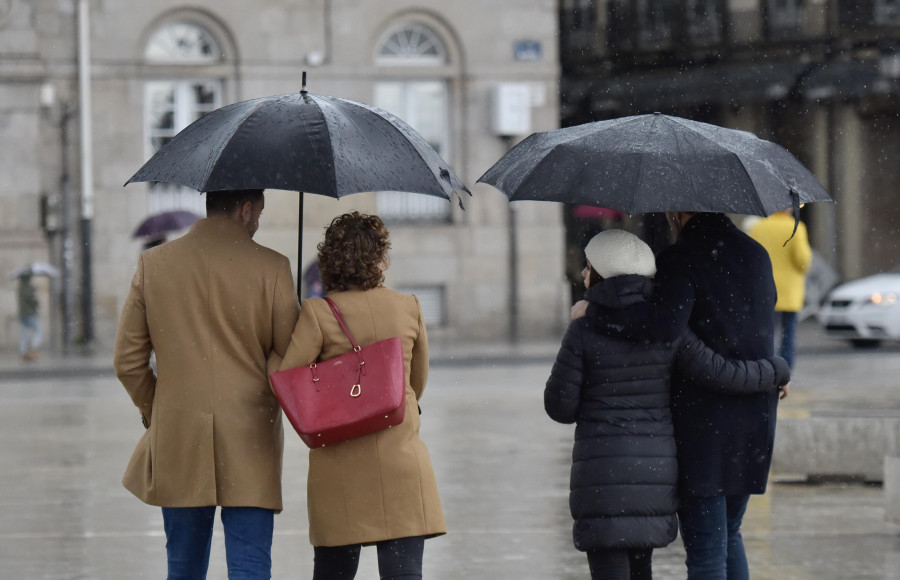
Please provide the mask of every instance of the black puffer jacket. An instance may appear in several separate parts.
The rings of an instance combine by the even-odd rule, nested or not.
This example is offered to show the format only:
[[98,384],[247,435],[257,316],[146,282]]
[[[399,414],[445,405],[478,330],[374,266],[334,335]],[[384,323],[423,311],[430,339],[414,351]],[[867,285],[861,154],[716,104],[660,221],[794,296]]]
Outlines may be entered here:
[[[570,510],[575,521],[573,533],[577,550],[663,547],[675,539],[678,477],[675,440],[669,404],[670,376],[673,365],[708,388],[740,394],[773,390],[790,378],[786,361],[776,357],[759,361],[730,361],[711,351],[691,333],[674,343],[638,343],[610,337],[598,331],[599,322],[583,317],[570,324],[544,392],[545,408],[550,418],[563,423],[576,423],[570,486]],[[622,276],[602,281],[604,287],[591,289],[603,293],[606,306],[625,307],[644,300],[651,287],[648,279],[638,276]]]

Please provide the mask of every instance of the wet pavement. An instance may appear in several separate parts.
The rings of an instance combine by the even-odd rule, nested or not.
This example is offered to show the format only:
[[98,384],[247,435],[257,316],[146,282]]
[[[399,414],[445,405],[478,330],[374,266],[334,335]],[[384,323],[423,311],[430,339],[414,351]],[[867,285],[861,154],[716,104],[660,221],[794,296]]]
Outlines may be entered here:
[[[572,548],[566,489],[573,427],[553,423],[543,413],[542,390],[557,343],[550,342],[515,346],[434,344],[433,368],[422,405],[422,435],[431,450],[450,533],[426,543],[425,577],[432,579],[588,579],[585,556]],[[128,398],[111,373],[107,352],[84,357],[45,357],[29,366],[0,352],[0,579],[137,579],[165,577],[164,537],[159,509],[143,505],[121,487],[120,479],[129,455],[143,428]],[[744,535],[754,580],[791,580],[900,579],[900,529],[885,522],[882,487],[850,483],[809,484],[775,476],[766,495],[753,497],[745,520]],[[822,339],[807,325],[803,335],[791,398],[784,403],[785,414],[885,413],[900,408],[896,379],[900,366],[900,346],[859,353]],[[311,579],[312,551],[308,543],[305,503],[306,448],[288,429],[285,459],[285,511],[276,518],[273,578]],[[683,551],[679,540],[654,554],[654,574],[657,579],[684,579]],[[209,579],[225,578],[223,537],[216,532]],[[358,579],[377,579],[374,548],[364,551]]]

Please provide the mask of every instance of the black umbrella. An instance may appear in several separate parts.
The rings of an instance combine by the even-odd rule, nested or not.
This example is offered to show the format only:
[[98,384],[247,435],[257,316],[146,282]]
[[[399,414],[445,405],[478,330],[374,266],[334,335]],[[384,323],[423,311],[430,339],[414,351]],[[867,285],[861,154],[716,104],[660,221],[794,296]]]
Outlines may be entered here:
[[132,236],[133,238],[146,237],[157,237],[170,232],[181,230],[188,227],[198,220],[201,217],[191,212],[182,210],[177,210],[173,211],[168,211],[153,215],[148,217],[137,227]]
[[298,272],[303,269],[300,251],[302,236],[303,191],[338,198],[352,193],[374,191],[398,191],[418,193],[449,199],[454,190],[468,191],[451,169],[422,136],[399,118],[379,108],[344,99],[310,94],[305,90],[306,80],[303,72],[303,89],[298,93],[248,100],[220,108],[199,119],[179,133],[156,153],[127,183],[145,181],[178,183],[200,191],[270,188],[301,192],[298,250]]
[[671,211],[716,212],[766,216],[803,203],[832,200],[826,191],[797,159],[781,146],[758,138],[751,133],[656,113],[596,122],[531,135],[513,148],[477,180],[500,189],[511,200],[540,200],[592,205],[614,209],[631,214]]

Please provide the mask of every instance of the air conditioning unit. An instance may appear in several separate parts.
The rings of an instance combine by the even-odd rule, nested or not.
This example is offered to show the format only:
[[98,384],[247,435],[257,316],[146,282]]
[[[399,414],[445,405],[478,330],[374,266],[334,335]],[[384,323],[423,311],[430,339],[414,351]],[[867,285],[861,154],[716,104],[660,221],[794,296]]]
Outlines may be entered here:
[[528,135],[532,132],[531,125],[531,108],[532,98],[530,85],[526,83],[503,83],[493,88],[491,115],[491,130],[495,135],[503,137],[511,137]]

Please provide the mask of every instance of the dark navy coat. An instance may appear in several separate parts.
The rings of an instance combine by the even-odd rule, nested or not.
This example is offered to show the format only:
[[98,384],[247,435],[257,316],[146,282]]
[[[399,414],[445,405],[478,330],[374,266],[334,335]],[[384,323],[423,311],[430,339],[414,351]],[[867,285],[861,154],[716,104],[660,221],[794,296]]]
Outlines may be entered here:
[[[603,307],[587,293],[592,303],[587,312],[607,334],[658,340],[675,338],[688,327],[717,353],[736,359],[758,359],[773,355],[774,309],[776,294],[770,260],[764,248],[738,229],[727,216],[719,214],[696,214],[684,227],[676,242],[658,254],[653,300],[625,309]],[[778,395],[775,391],[737,397],[711,392],[698,387],[689,376],[676,371],[672,383],[672,410],[679,456],[681,494],[698,497],[764,493],[772,457]]]
[[[636,342],[604,335],[595,321],[584,317],[570,324],[544,393],[546,411],[556,422],[577,423],[570,483],[570,510],[575,521],[573,535],[578,550],[663,547],[675,539],[677,527],[676,519],[678,470],[669,392],[671,367],[695,378],[696,384],[725,393],[776,392],[777,385],[787,382],[790,372],[785,360],[733,361],[716,354],[690,333],[674,343]],[[650,287],[649,280],[639,276],[622,276],[603,281],[596,293],[604,293],[604,303],[615,308],[643,302]]]

